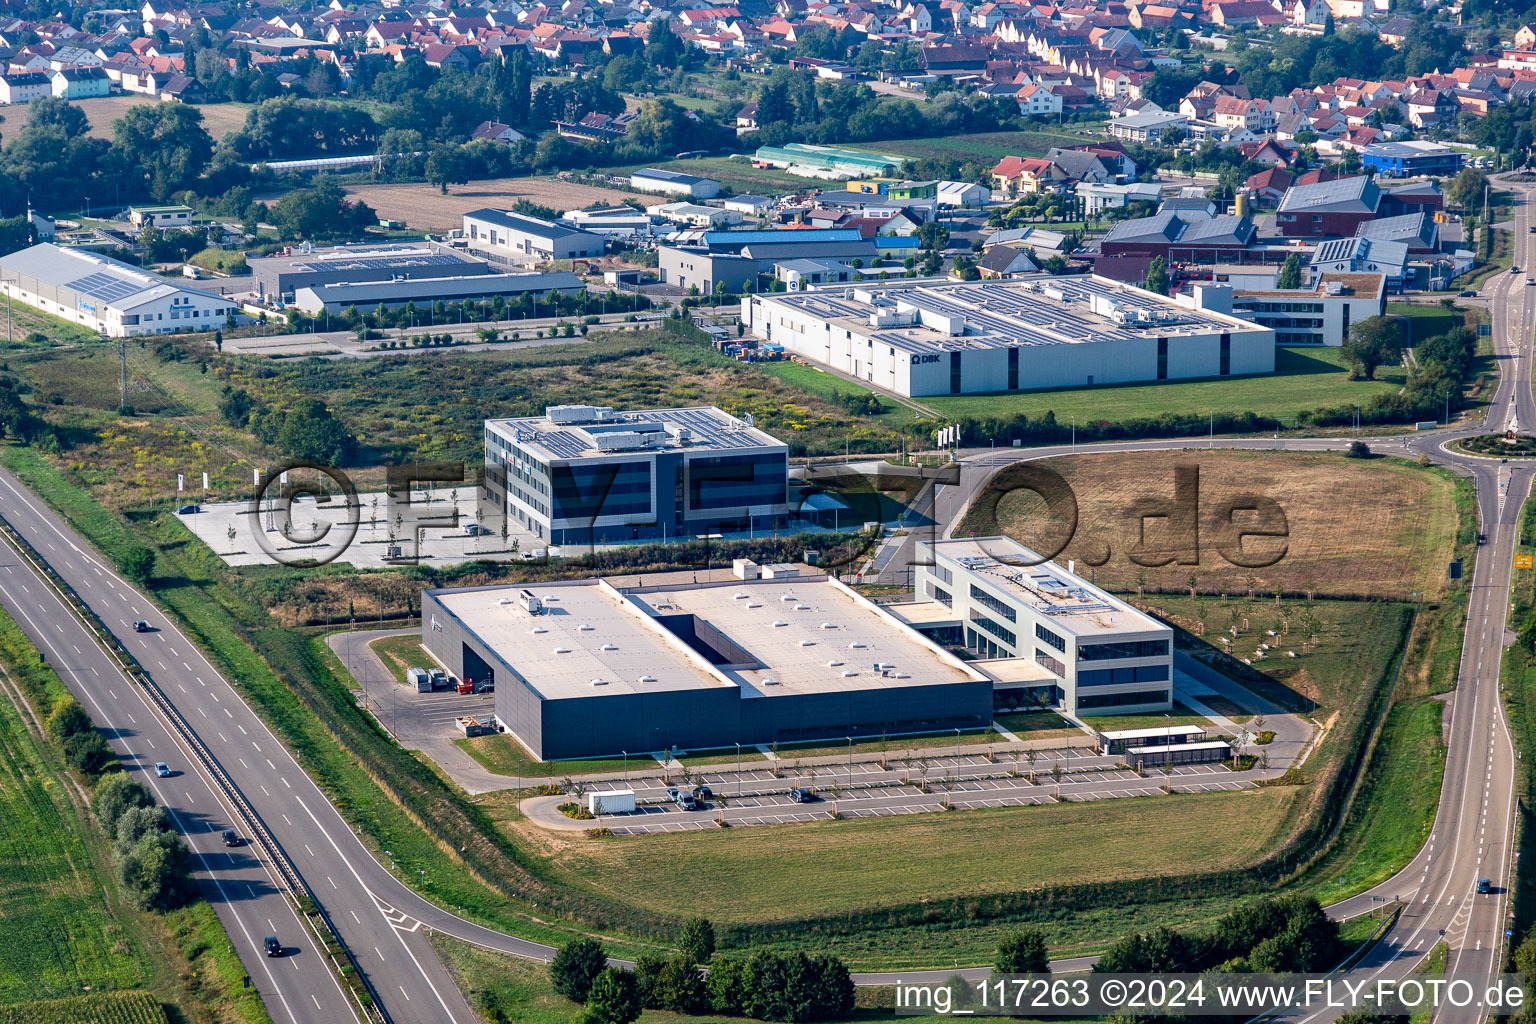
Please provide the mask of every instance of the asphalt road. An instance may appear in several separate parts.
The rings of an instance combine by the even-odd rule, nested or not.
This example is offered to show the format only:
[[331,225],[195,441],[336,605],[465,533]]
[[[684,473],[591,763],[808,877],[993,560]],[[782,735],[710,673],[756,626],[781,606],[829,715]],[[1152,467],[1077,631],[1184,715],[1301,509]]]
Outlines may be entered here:
[[[466,922],[416,896],[370,854],[308,776],[187,638],[87,548],[87,544],[11,475],[0,470],[0,511],[109,626],[199,735],[275,837],[354,952],[392,1021],[472,1021],[468,1007],[426,940],[424,926],[516,955],[545,960],[553,950]],[[1353,976],[1401,977],[1411,971],[1444,931],[1453,971],[1487,970],[1501,962],[1513,808],[1513,748],[1497,693],[1516,519],[1531,483],[1532,467],[1449,455],[1438,446],[1452,436],[1503,428],[1513,409],[1526,432],[1536,427],[1529,368],[1535,292],[1521,275],[1504,275],[1487,287],[1502,375],[1484,426],[1405,437],[1398,447],[1376,438],[1377,449],[1415,457],[1423,452],[1476,477],[1480,520],[1489,539],[1474,567],[1466,637],[1449,733],[1444,788],[1430,843],[1407,869],[1372,892],[1408,901],[1403,916]],[[112,672],[88,633],[30,571],[6,551],[0,597],[137,772],[146,761],[165,760],[186,773],[168,780],[148,779],[160,799],[175,812],[199,857],[200,875],[275,1019],[282,1021],[344,1020],[353,1015],[344,994],[300,937],[303,931],[250,851],[234,857],[214,845],[229,813],[186,755],[156,756],[177,746],[140,694]],[[938,491],[933,517],[948,528],[964,502],[997,464],[1091,449],[1062,447],[973,454],[957,482]],[[1536,261],[1526,186],[1517,186],[1516,262],[1524,268]],[[1340,449],[1341,439],[1216,440],[1214,447]],[[260,937],[274,931],[294,946],[290,956],[273,961],[259,955]],[[1096,446],[1091,451],[1195,447],[1195,441],[1177,440]],[[1368,908],[1369,893],[1329,909],[1344,918]],[[130,625],[137,618],[159,619],[160,632],[135,634]],[[901,973],[907,980],[943,980],[952,970]],[[1494,894],[1474,896],[1477,878],[1493,879]],[[1082,969],[1090,957],[1057,963],[1057,969]],[[861,983],[884,983],[896,975],[857,975]]]

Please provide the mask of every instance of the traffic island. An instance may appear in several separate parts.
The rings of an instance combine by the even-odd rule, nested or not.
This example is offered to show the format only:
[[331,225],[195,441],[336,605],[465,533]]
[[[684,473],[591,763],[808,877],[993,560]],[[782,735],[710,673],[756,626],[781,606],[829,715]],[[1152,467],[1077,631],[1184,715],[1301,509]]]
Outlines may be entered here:
[[1452,449],[1466,454],[1484,457],[1507,458],[1536,458],[1536,437],[1521,435],[1511,437],[1507,433],[1480,435],[1461,439],[1449,445]]

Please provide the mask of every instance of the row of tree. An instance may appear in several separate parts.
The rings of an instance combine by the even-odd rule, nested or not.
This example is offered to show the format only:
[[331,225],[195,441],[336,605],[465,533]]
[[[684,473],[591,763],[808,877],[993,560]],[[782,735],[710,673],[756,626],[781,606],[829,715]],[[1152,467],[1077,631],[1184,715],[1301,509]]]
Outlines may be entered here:
[[1107,949],[1093,969],[1100,973],[1197,973],[1210,970],[1232,973],[1320,972],[1332,969],[1345,953],[1336,922],[1329,920],[1318,902],[1310,896],[1271,897],[1243,906],[1223,917],[1209,933],[1188,935],[1164,927],[1127,936]]
[[131,902],[140,909],[165,912],[184,905],[196,896],[196,884],[192,877],[190,853],[165,808],[158,806],[147,789],[123,773],[108,776],[99,783],[93,797],[93,810],[100,826],[113,843],[118,879]]

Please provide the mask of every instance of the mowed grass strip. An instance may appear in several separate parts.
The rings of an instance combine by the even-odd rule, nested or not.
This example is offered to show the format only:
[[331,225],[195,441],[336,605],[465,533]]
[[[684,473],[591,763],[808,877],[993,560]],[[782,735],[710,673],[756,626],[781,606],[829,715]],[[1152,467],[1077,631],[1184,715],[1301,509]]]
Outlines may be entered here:
[[1438,700],[1423,699],[1395,704],[1389,715],[1360,792],[1356,797],[1340,844],[1311,876],[1317,897],[1328,902],[1370,889],[1406,866],[1424,844],[1432,826],[1444,771],[1444,748],[1441,738],[1444,705]]
[[1275,374],[1143,384],[1105,385],[1081,388],[951,396],[922,396],[917,400],[950,418],[1006,417],[1026,413],[1033,418],[1052,412],[1063,425],[1075,416],[1079,425],[1099,421],[1115,422],[1170,414],[1251,412],[1289,422],[1300,412],[1319,408],[1364,403],[1379,394],[1399,391],[1406,382],[1407,370],[1400,366],[1378,368],[1375,381],[1350,381],[1342,356],[1332,348],[1277,348]]
[[1094,802],[930,814],[600,840],[578,839],[551,854],[550,866],[570,885],[595,889],[661,911],[734,923],[795,918],[811,909],[824,914],[936,898],[1219,869],[1250,863],[1272,847],[1289,824],[1296,791],[1288,787],[1235,792],[1129,798]]
[[[1119,590],[1187,590],[1192,575],[1200,592],[1267,597],[1277,585],[1287,592],[1363,594],[1408,600],[1413,592],[1434,601],[1447,587],[1445,565],[1454,555],[1458,525],[1454,482],[1448,477],[1393,458],[1359,460],[1328,453],[1226,451],[1197,448],[1181,451],[1087,454],[1046,460],[1042,464],[1059,473],[1073,490],[1078,508],[1076,531],[1056,560],[1092,564],[1109,552],[1109,561],[1093,570],[1095,583]],[[1061,543],[1063,525],[1046,515],[1043,500],[1031,491],[1007,492],[991,509],[979,503],[956,531],[956,536],[1006,534],[1037,550],[1053,550]],[[1176,468],[1199,469],[1200,548],[1197,565],[1179,564],[1166,520],[1147,519],[1144,544],[1152,555],[1165,554],[1173,560],[1165,567],[1140,567],[1128,557],[1143,537],[1140,514],[1173,500]],[[1245,561],[1260,553],[1274,564],[1256,569],[1235,565],[1221,554],[1221,504],[1242,495],[1259,495],[1275,501],[1283,513],[1288,534],[1283,540],[1257,537],[1244,541]],[[1244,610],[1254,628],[1279,616],[1271,598]],[[1237,513],[1233,523],[1255,523],[1253,514]],[[1007,491],[1006,469],[991,486]],[[1210,635],[1229,625],[1224,617]]]

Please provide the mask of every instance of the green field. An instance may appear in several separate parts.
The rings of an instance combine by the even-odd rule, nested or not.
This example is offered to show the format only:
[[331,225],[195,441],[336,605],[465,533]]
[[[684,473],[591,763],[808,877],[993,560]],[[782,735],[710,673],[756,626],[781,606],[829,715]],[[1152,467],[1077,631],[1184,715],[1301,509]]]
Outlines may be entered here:
[[1014,416],[1025,413],[1035,418],[1053,410],[1059,423],[1066,423],[1074,415],[1079,423],[1102,421],[1114,422],[1169,414],[1251,412],[1288,421],[1302,411],[1365,402],[1379,394],[1399,391],[1407,381],[1407,371],[1400,366],[1378,368],[1375,382],[1350,381],[1342,356],[1336,348],[1276,348],[1276,374],[1147,384],[1108,385],[1083,388],[951,396],[926,396],[916,399],[948,419]]
[[66,783],[50,771],[9,696],[0,695],[0,1003],[43,997],[59,997],[91,990],[136,988],[145,983],[150,969],[143,951],[116,919],[106,900],[93,858],[81,834],[96,825],[80,816],[65,791]]
[[161,1004],[148,993],[140,991],[110,991],[50,1000],[33,1000],[11,1005],[0,1005],[0,1024],[168,1024],[168,1018]]
[[[958,895],[992,893],[1095,880],[1144,878],[1196,866],[1206,870],[1251,863],[1274,845],[1290,827],[1299,791],[1280,787],[1239,792],[1165,796],[815,823],[795,826],[734,829],[708,835],[676,833],[571,844],[553,855],[550,866],[563,881],[672,914],[702,914],[720,923],[790,920],[809,911],[829,914]],[[933,963],[953,945],[942,936],[908,934],[905,964]]]

